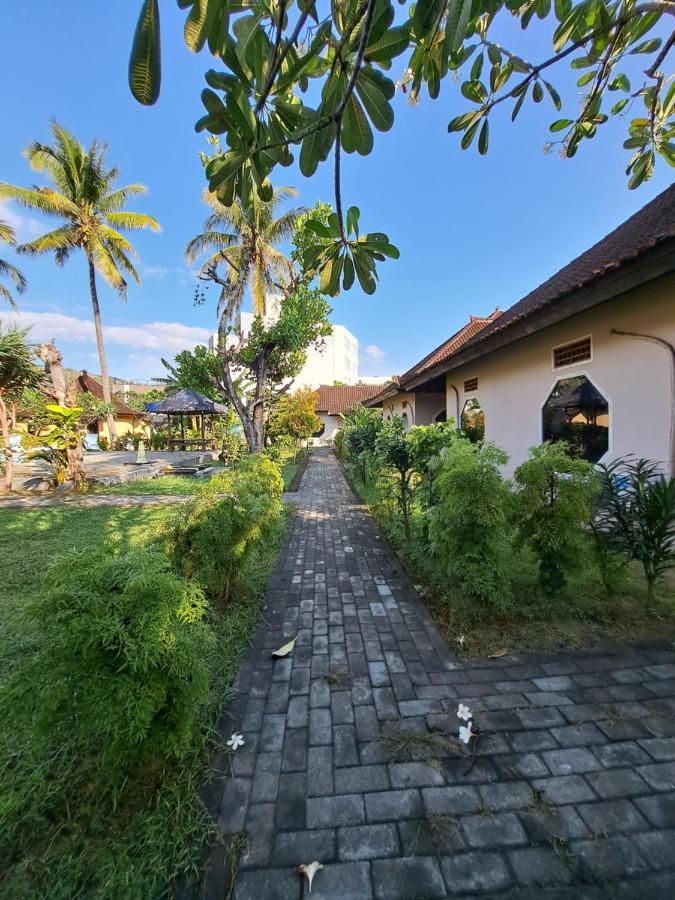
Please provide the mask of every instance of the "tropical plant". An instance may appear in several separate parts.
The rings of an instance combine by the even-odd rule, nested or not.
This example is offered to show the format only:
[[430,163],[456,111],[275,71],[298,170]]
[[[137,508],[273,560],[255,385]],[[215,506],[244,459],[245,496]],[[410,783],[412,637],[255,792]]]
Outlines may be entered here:
[[268,426],[268,435],[272,441],[277,441],[284,436],[289,436],[295,445],[300,441],[309,439],[313,434],[321,429],[322,421],[316,413],[317,392],[308,387],[300,389],[292,394],[286,394],[281,397],[272,413]]
[[411,438],[401,417],[396,416],[383,422],[375,441],[375,451],[384,470],[384,475],[393,471],[396,502],[402,517],[405,539],[410,542],[412,535],[411,517],[413,496],[413,477],[415,473],[415,460]]
[[42,386],[44,374],[42,369],[35,362],[33,350],[26,340],[27,331],[22,331],[11,328],[5,329],[0,322],[0,430],[2,434],[4,461],[4,486],[6,490],[12,490],[13,466],[13,449],[11,445],[9,408],[10,404],[17,402],[26,390],[36,389]]
[[417,493],[423,506],[430,509],[434,503],[434,483],[439,464],[441,450],[449,445],[457,434],[453,420],[435,423],[425,426],[414,426],[409,433],[413,466],[420,479]]
[[497,609],[507,609],[512,600],[512,580],[514,564],[514,546],[512,529],[508,519],[510,496],[509,488],[499,469],[508,462],[508,455],[491,443],[476,445],[464,437],[459,436],[440,452],[440,462],[435,483],[436,502],[429,515],[429,542],[431,553],[436,559],[444,576],[449,576],[461,585],[467,594]]
[[342,429],[342,440],[345,451],[346,459],[356,465],[362,482],[366,482],[367,466],[375,451],[377,437],[383,425],[382,415],[380,410],[366,408],[361,404],[356,404],[344,418],[344,423]]
[[82,421],[84,411],[82,407],[66,407],[55,404],[46,404],[45,408],[52,428],[43,438],[44,446],[32,451],[30,455],[31,459],[40,459],[52,466],[55,482],[58,487],[68,480],[77,485],[84,478],[82,440],[84,432]]
[[[246,207],[251,194],[270,200],[270,178],[277,167],[292,164],[291,147],[299,147],[299,168],[308,178],[333,152],[336,212],[317,264],[331,269],[330,281],[349,289],[355,272],[364,291],[375,290],[374,263],[397,253],[381,232],[358,236],[353,210],[343,219],[341,191],[341,152],[369,155],[374,147],[374,130],[386,132],[394,125],[393,97],[397,85],[416,104],[425,86],[431,99],[438,98],[442,82],[461,81],[461,94],[472,107],[449,121],[447,131],[459,133],[463,150],[476,143],[481,155],[489,149],[489,121],[495,108],[506,102],[515,121],[526,100],[539,104],[547,97],[558,115],[564,104],[548,73],[566,58],[580,75],[570,97],[576,109],[551,123],[548,151],[557,143],[562,155],[573,158],[582,142],[593,138],[611,117],[627,115],[628,187],[633,188],[651,177],[657,155],[675,165],[675,81],[667,75],[666,59],[675,44],[675,33],[660,21],[675,16],[672,0],[612,2],[608,0],[507,0],[421,0],[410,7],[409,15],[397,15],[392,0],[349,0],[333,4],[282,0],[253,5],[223,0],[178,0],[187,13],[184,34],[187,45],[195,53],[205,48],[223,64],[207,72],[202,99],[206,111],[195,127],[226,138],[227,150],[211,159],[206,168],[209,186],[229,207],[237,196]],[[159,94],[161,66],[159,0],[142,0],[128,69],[132,95],[143,104],[155,103]],[[536,20],[546,20],[552,44],[551,56],[529,60],[531,37],[508,49],[502,42],[514,17],[524,31]],[[394,66],[402,74],[397,84],[384,73]]]
[[565,585],[568,576],[578,570],[584,558],[586,539],[585,530],[591,515],[597,483],[592,464],[585,461],[571,457],[564,441],[545,443],[530,449],[530,457],[516,469],[514,478],[518,489],[514,497],[516,521],[521,539],[529,543],[539,559],[539,582],[545,594],[554,595]]
[[613,551],[625,554],[641,563],[647,582],[649,600],[653,598],[655,588],[667,570],[675,565],[675,478],[665,479],[657,463],[647,460],[622,457],[609,464],[599,464],[600,493],[592,525],[596,540]]
[[[35,141],[28,146],[25,153],[33,169],[44,174],[50,182],[49,186],[24,188],[0,182],[0,199],[9,199],[63,222],[57,228],[17,247],[17,252],[25,254],[53,253],[57,264],[63,265],[73,250],[82,250],[86,257],[104,400],[110,404],[111,397],[108,368],[105,352],[96,279],[96,272],[125,299],[127,288],[126,275],[140,281],[132,260],[138,254],[121,232],[149,228],[158,232],[159,224],[150,215],[124,211],[124,207],[130,197],[146,194],[146,188],[139,183],[115,188],[119,170],[106,164],[106,147],[96,140],[87,149],[67,130],[57,123],[52,123],[53,144],[45,144]],[[114,418],[109,414],[108,425],[111,436],[115,436]]]
[[[26,289],[27,283],[25,278],[21,271],[4,259],[0,258],[0,276],[8,277],[13,283],[18,293],[22,293]],[[16,245],[15,233],[12,227],[6,222],[0,219],[0,243],[4,243],[10,245]],[[12,309],[18,309],[12,294],[8,288],[0,283],[0,298],[4,298],[9,304]]]
[[206,252],[212,254],[201,264],[200,277],[207,280],[223,266],[226,270],[217,314],[219,321],[223,315],[227,322],[236,322],[246,288],[250,286],[254,316],[265,317],[267,295],[285,287],[292,275],[292,264],[277,248],[281,242],[292,236],[297,218],[304,211],[301,207],[277,215],[281,203],[297,196],[297,190],[290,187],[282,187],[274,190],[270,200],[262,200],[254,193],[245,206],[237,199],[228,207],[215,194],[205,191],[202,197],[213,210],[204,223],[204,231],[191,240],[186,249],[186,258],[191,265]]

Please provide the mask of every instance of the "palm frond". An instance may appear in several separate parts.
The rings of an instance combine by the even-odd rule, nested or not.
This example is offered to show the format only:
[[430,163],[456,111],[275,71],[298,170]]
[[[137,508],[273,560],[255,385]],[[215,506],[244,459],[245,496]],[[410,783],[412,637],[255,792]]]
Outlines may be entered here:
[[129,198],[133,196],[140,196],[148,193],[147,189],[143,184],[135,183],[115,190],[100,199],[98,206],[99,211],[104,215],[121,210]]
[[14,311],[18,311],[18,307],[11,293],[4,285],[0,284],[0,297],[8,302],[10,307]]
[[269,242],[278,242],[290,237],[293,233],[298,217],[307,211],[303,206],[296,209],[290,210],[277,219],[271,222],[266,230],[265,236]]
[[[49,216],[70,216],[78,212],[76,205],[62,194],[45,188],[23,188],[0,182],[0,199],[10,199],[24,207],[35,209]],[[64,212],[67,208],[68,212]]]
[[71,224],[68,224],[57,228],[43,235],[23,244],[17,246],[17,252],[21,254],[37,255],[48,252],[52,252],[76,247],[79,243],[79,237],[77,227]]
[[22,272],[16,267],[7,261],[0,258],[0,276],[2,276],[10,278],[19,293],[23,292],[27,286],[27,282]]
[[194,237],[188,244],[185,251],[186,260],[191,266],[203,253],[214,250],[221,250],[233,246],[238,239],[236,235],[218,231],[207,231]]
[[0,242],[2,242],[13,246],[16,242],[15,232],[12,226],[7,221],[0,220]]
[[140,230],[148,228],[156,232],[161,230],[159,223],[150,215],[139,213],[121,211],[107,213],[105,217],[108,223],[116,228],[122,228],[128,230]]
[[112,255],[107,247],[103,245],[99,240],[91,248],[94,265],[108,284],[118,291],[122,299],[126,299],[127,288],[127,284],[120,271],[117,262]]

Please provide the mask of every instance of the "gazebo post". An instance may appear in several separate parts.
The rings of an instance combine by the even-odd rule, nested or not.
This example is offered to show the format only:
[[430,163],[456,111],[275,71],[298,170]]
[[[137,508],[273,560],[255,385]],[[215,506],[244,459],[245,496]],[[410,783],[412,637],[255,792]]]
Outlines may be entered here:
[[180,414],[181,437],[181,446],[182,450],[185,450],[184,424],[184,419],[182,411]]
[[205,420],[204,413],[201,413],[200,417],[201,421],[201,448],[203,452],[206,450],[205,427]]

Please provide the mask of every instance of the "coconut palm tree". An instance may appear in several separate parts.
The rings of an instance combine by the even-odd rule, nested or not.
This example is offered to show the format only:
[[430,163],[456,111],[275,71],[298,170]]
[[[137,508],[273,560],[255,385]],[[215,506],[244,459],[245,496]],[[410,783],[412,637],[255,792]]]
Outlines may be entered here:
[[[52,123],[53,141],[51,145],[34,142],[24,151],[33,169],[44,174],[52,184],[44,187],[23,188],[0,182],[0,199],[10,199],[22,205],[39,211],[62,222],[53,230],[17,247],[17,252],[28,254],[54,253],[56,264],[63,265],[73,250],[83,250],[87,260],[90,291],[101,372],[104,403],[111,404],[109,377],[104,345],[96,280],[96,272],[125,299],[127,288],[126,275],[140,282],[137,272],[131,260],[138,256],[133,246],[120,232],[149,228],[159,231],[159,223],[149,215],[126,211],[122,209],[130,197],[145,194],[148,190],[141,184],[114,187],[119,174],[117,167],[108,167],[105,157],[106,147],[96,140],[87,149],[67,130],[57,123]],[[115,438],[114,419],[109,414],[108,423],[111,439]]]
[[[20,293],[24,291],[26,287],[26,280],[21,271],[7,261],[0,258],[0,276],[6,276],[14,283],[16,290]],[[0,242],[12,245],[16,244],[14,229],[6,222],[0,219]],[[0,297],[6,299],[13,310],[17,308],[12,294],[8,288],[0,283]]]
[[262,317],[266,311],[266,295],[290,277],[292,264],[277,248],[280,243],[292,234],[298,216],[305,211],[302,207],[288,210],[277,217],[278,209],[283,202],[298,195],[296,189],[289,187],[275,188],[271,201],[264,201],[253,195],[250,206],[243,207],[238,199],[229,207],[221,203],[215,194],[205,191],[202,198],[213,210],[204,223],[204,232],[193,238],[186,247],[186,257],[191,266],[202,254],[211,253],[202,264],[200,274],[207,279],[222,265],[226,267],[225,281],[218,309],[218,321],[224,316],[228,321],[236,319],[247,285],[251,291],[254,315]]

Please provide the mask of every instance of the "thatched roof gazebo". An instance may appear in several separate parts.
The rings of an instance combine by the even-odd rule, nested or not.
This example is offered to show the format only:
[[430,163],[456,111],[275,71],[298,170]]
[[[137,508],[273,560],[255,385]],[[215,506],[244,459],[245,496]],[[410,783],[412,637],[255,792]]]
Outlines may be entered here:
[[[199,450],[216,449],[216,439],[214,423],[214,417],[227,415],[229,411],[227,407],[208,398],[191,389],[181,389],[164,400],[146,404],[149,413],[167,415],[169,427],[168,450]],[[185,417],[187,417],[188,427],[191,427],[191,420],[196,420],[201,437],[185,437]],[[171,426],[178,420],[180,424],[180,438],[174,437]],[[210,425],[207,430],[207,418]]]

